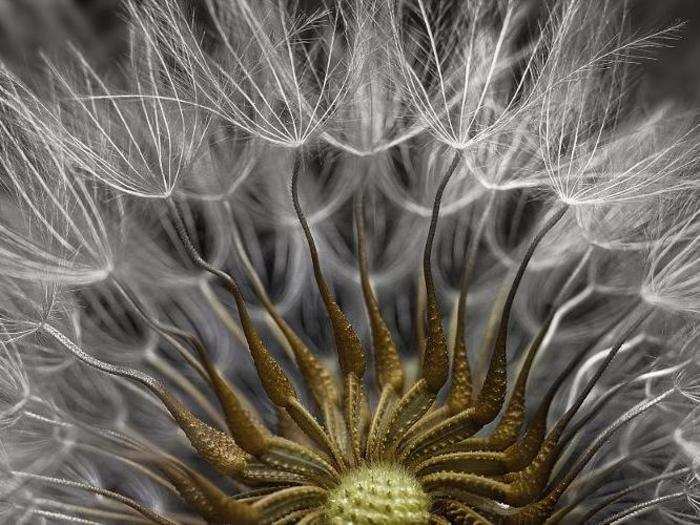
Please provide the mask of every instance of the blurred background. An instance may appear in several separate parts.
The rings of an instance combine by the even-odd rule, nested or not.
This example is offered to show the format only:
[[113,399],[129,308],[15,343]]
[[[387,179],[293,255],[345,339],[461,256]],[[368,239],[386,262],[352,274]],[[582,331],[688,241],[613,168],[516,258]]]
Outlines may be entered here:
[[123,26],[120,11],[121,0],[0,0],[0,51],[5,61],[10,61],[15,67],[23,66],[31,68],[38,52],[52,52],[68,41],[72,41],[96,57],[108,58],[118,56],[123,48]]
[[[15,68],[30,70],[38,64],[38,53],[43,52],[53,54],[70,40],[98,61],[103,61],[109,67],[124,51],[122,0],[0,0],[0,55]],[[669,100],[688,104],[697,107],[700,102],[700,0],[630,0],[633,10],[633,24],[640,31],[683,24],[668,47],[659,49],[657,58],[644,64],[643,85],[642,91],[647,101],[653,103]],[[195,4],[202,0],[187,0]],[[319,0],[305,2],[310,5]]]
[[640,0],[636,2],[635,21],[641,28],[662,27],[683,23],[673,47],[661,50],[657,59],[646,64],[645,86],[649,97],[657,102],[668,98],[698,106],[700,102],[700,0]]

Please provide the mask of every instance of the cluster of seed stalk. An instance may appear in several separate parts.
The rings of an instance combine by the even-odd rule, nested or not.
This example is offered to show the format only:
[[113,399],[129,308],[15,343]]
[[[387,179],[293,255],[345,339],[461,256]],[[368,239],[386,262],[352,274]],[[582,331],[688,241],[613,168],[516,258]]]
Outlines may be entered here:
[[[372,336],[377,402],[371,404],[365,381],[366,351],[324,278],[321,261],[299,199],[298,181],[304,172],[304,153],[297,153],[290,180],[293,204],[307,242],[315,278],[332,330],[340,370],[337,378],[304,344],[278,312],[254,273],[250,277],[257,295],[288,343],[315,406],[304,406],[289,376],[264,344],[251,319],[237,280],[204,260],[191,240],[177,201],[167,200],[179,238],[194,263],[217,277],[233,297],[247,345],[262,386],[288,431],[284,436],[273,435],[249,410],[247,403],[209,359],[205,345],[195,334],[153,319],[126,288],[120,289],[129,303],[156,332],[170,343],[195,350],[198,366],[216,394],[228,431],[213,428],[196,416],[157,380],[139,371],[97,361],[48,324],[44,329],[81,361],[110,374],[138,382],[158,397],[201,459],[248,489],[230,496],[194,468],[173,457],[154,457],[157,465],[185,502],[210,523],[253,524],[402,524],[495,523],[530,525],[561,522],[573,508],[558,502],[610,435],[625,423],[672,394],[672,389],[625,412],[564,470],[553,476],[554,465],[588,418],[582,417],[570,424],[595,385],[626,340],[647,318],[643,312],[629,322],[572,404],[553,424],[547,424],[551,405],[560,387],[578,367],[586,352],[576,355],[537,402],[535,412],[525,421],[528,376],[559,305],[576,276],[570,277],[528,348],[516,377],[508,378],[507,348],[511,307],[529,261],[541,240],[567,212],[565,207],[552,211],[531,241],[511,282],[494,304],[494,315],[483,337],[490,356],[487,373],[480,389],[473,388],[464,328],[468,286],[474,272],[478,232],[471,242],[464,266],[454,341],[447,341],[431,272],[431,255],[443,191],[462,160],[456,153],[437,188],[423,261],[426,302],[426,329],[420,372],[414,383],[408,385],[402,362],[370,281],[362,193],[355,195],[354,218],[361,286]],[[82,486],[129,505],[154,523],[173,525],[173,521],[124,496],[101,489]],[[139,450],[145,446],[123,437],[124,444]],[[614,389],[604,396],[603,403],[616,393]],[[628,318],[629,312],[622,312],[618,321]]]

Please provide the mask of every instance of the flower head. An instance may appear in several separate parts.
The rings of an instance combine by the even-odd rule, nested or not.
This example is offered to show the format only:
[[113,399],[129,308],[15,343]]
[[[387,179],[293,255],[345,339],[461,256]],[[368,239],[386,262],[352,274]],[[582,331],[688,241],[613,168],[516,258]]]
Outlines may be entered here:
[[49,86],[24,83],[5,71],[0,78],[0,399],[0,514],[7,522],[49,521],[179,524],[456,523],[539,524],[578,521],[612,523],[643,516],[682,523],[697,510],[697,271],[697,173],[693,163],[698,139],[686,124],[676,136],[662,132],[683,119],[666,109],[641,117],[628,106],[630,60],[654,41],[626,37],[627,3],[555,0],[539,11],[515,1],[324,2],[322,10],[305,10],[300,2],[206,0],[198,12],[175,0],[128,3],[130,53],[122,71],[102,71],[81,56],[48,65]]

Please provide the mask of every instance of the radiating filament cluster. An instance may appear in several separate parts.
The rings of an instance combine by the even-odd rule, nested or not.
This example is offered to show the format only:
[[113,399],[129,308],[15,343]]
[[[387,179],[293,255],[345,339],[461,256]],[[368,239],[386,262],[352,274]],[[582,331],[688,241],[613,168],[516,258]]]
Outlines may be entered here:
[[382,314],[368,274],[362,196],[356,197],[354,213],[363,295],[372,331],[377,400],[371,407],[365,379],[366,359],[364,347],[324,279],[321,261],[299,199],[298,184],[304,163],[295,162],[291,179],[293,203],[307,240],[315,277],[332,330],[339,366],[337,378],[309,350],[268,301],[262,299],[294,353],[301,375],[316,404],[306,408],[289,376],[259,337],[235,278],[205,262],[192,243],[175,200],[169,208],[182,243],[194,263],[216,276],[234,298],[249,351],[266,396],[297,432],[286,437],[274,435],[252,415],[245,401],[210,360],[206,347],[195,334],[150,319],[151,326],[164,337],[191,346],[219,402],[228,431],[217,430],[196,416],[158,381],[142,372],[105,363],[88,355],[51,326],[43,329],[79,359],[105,372],[139,382],[159,398],[198,455],[220,473],[250,488],[236,495],[227,495],[195,469],[173,458],[160,460],[159,468],[183,499],[210,523],[419,523],[475,523],[536,524],[563,519],[567,512],[556,514],[558,501],[610,435],[622,425],[674,393],[674,388],[630,410],[604,432],[584,454],[552,480],[553,467],[575,433],[565,431],[627,338],[649,315],[638,314],[608,351],[571,406],[550,424],[550,407],[560,386],[576,368],[580,355],[552,382],[528,422],[525,418],[528,376],[554,316],[550,313],[528,347],[516,378],[509,378],[507,352],[510,310],[529,261],[544,236],[564,217],[566,207],[552,213],[533,238],[507,291],[496,306],[497,318],[485,335],[490,351],[488,370],[480,390],[474,391],[463,330],[456,331],[451,359],[432,277],[431,253],[442,193],[460,162],[456,154],[438,186],[423,262],[427,301],[425,347],[418,378],[407,384],[402,362]]
[[[627,40],[617,30],[628,23],[626,3],[551,0],[551,9],[518,1],[324,0],[324,9],[296,12],[302,1],[205,0],[205,15],[173,1],[129,2],[131,56],[128,74],[113,86],[80,53],[74,70],[49,63],[50,90],[34,89],[9,70],[0,70],[0,519],[7,506],[20,524],[32,519],[101,523],[288,525],[524,525],[623,522],[657,509],[681,524],[699,506],[697,464],[700,390],[697,379],[697,315],[698,221],[691,132],[660,134],[661,113],[626,119],[627,64],[651,43]],[[613,441],[619,455],[604,463],[599,453]],[[375,264],[384,248],[391,264]],[[143,474],[142,486],[122,472]],[[225,354],[235,341],[243,355]],[[273,289],[285,280],[281,300]],[[172,508],[157,504],[163,492]],[[85,494],[101,502],[91,509]]]

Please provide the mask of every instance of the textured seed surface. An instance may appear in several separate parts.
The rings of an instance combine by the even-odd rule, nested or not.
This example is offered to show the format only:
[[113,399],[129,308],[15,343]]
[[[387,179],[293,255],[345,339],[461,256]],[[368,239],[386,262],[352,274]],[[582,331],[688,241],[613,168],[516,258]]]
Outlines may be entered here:
[[330,493],[324,509],[327,523],[335,525],[368,525],[372,524],[391,525],[409,524],[414,525],[428,525],[429,519],[430,499],[414,476],[400,465],[384,464],[376,464],[351,471],[342,479],[340,484]]

